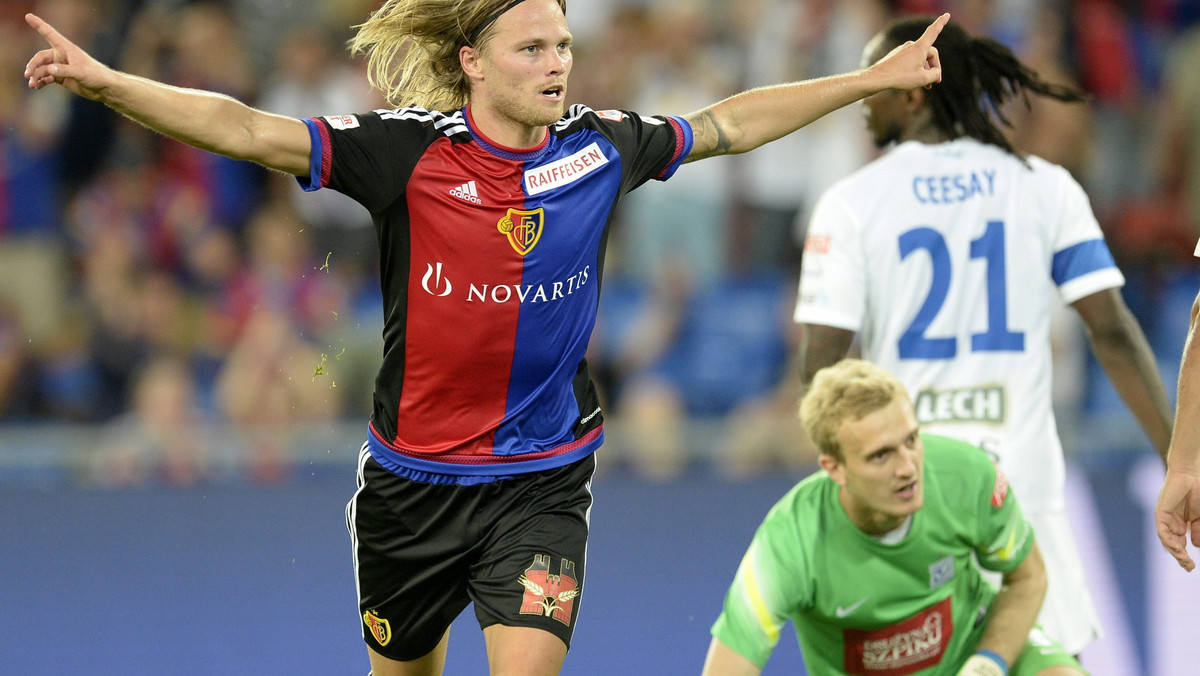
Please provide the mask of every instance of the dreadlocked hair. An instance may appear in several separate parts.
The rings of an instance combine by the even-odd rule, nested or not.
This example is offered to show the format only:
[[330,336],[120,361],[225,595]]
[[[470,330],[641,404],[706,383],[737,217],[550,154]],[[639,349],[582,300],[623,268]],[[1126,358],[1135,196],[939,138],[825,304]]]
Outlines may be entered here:
[[[357,30],[349,45],[351,53],[367,55],[368,82],[384,95],[392,107],[417,106],[448,113],[467,104],[470,91],[469,82],[461,67],[459,52],[464,45],[483,49],[494,34],[493,15],[504,10],[511,0],[386,0]],[[482,27],[482,31],[472,43],[470,36]],[[566,12],[566,0],[557,0],[559,6]]]
[[[1030,93],[1070,103],[1088,101],[1087,95],[1074,87],[1042,81],[1038,73],[1020,61],[1007,46],[989,37],[971,35],[956,22],[952,21],[945,26],[935,42],[942,68],[942,81],[925,92],[937,128],[949,138],[968,136],[985,143],[997,146],[1016,156],[1021,157],[992,118],[1011,129],[1012,125],[1003,112],[1004,104],[1017,96],[1021,97],[1028,109],[1031,105]],[[888,50],[903,43],[919,39],[934,17],[904,17],[893,22],[883,30]]]

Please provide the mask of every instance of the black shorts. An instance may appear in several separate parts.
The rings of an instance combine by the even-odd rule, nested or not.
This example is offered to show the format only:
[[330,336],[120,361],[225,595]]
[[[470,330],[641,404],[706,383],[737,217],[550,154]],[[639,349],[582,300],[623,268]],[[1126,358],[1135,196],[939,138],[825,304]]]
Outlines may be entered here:
[[452,621],[473,601],[481,628],[495,624],[539,628],[553,633],[569,647],[583,586],[594,458],[590,456],[567,466],[475,486],[437,485],[402,478],[381,467],[364,449],[358,476],[359,489],[347,505],[346,515],[352,543],[364,639],[376,652],[395,660],[414,660],[433,650]]

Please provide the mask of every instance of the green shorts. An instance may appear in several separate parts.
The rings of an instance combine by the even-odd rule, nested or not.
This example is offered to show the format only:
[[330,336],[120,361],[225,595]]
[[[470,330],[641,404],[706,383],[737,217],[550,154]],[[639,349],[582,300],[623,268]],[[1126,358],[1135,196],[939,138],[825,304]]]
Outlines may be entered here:
[[1009,676],[1034,676],[1043,669],[1054,666],[1072,666],[1086,673],[1078,661],[1057,643],[1044,633],[1040,627],[1035,626],[1030,633],[1028,643],[1009,671]]

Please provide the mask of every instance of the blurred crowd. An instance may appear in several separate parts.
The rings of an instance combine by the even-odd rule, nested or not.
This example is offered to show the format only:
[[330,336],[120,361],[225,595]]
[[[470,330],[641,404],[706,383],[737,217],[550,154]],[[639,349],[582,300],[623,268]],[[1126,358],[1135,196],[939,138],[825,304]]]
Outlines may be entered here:
[[[344,44],[378,0],[0,0],[0,132],[0,429],[54,422],[96,426],[91,470],[99,480],[122,484],[154,477],[180,485],[204,479],[206,446],[197,430],[214,424],[243,431],[257,479],[286,476],[287,430],[299,423],[366,420],[382,342],[375,234],[365,209],[331,191],[304,195],[293,179],[171,142],[57,87],[31,93],[19,73],[43,41],[21,19],[33,10],[106,64],[170,83],[222,92],[266,110],[298,117],[359,112],[384,106]],[[842,72],[858,67],[863,46],[885,21],[896,14],[948,11],[970,30],[995,36],[1048,78],[1078,84],[1093,97],[1088,106],[1041,102],[1006,110],[1016,147],[1066,166],[1084,185],[1130,284],[1130,303],[1152,336],[1172,280],[1188,273],[1200,225],[1200,3],[1192,0],[569,0],[568,18],[577,39],[569,102],[655,114],[685,114],[748,87]],[[611,235],[600,321],[589,357],[607,398],[611,452],[650,476],[672,476],[693,457],[699,429],[735,475],[812,459],[795,452],[794,394],[788,364],[798,338],[789,318],[809,209],[825,187],[875,157],[855,105],[756,152],[685,166],[671,181],[637,190],[623,203]]]

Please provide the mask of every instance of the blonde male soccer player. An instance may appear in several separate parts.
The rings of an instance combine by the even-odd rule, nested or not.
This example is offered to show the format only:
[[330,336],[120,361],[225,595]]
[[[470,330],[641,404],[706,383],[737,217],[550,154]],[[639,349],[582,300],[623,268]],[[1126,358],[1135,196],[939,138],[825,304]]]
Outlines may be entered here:
[[752,150],[847,104],[882,90],[933,86],[941,67],[932,44],[949,15],[934,20],[928,32],[870,67],[844,75],[748,91],[686,116],[650,115],[565,105],[573,56],[564,0],[386,0],[360,27],[352,46],[367,54],[371,82],[384,93],[393,109],[296,119],[261,112],[225,96],[162,84],[105,68],[34,14],[25,18],[50,44],[31,59],[24,73],[32,89],[58,84],[180,141],[296,176],[305,189],[336,189],[360,201],[372,214],[380,246],[384,349],[369,426],[359,456],[358,487],[347,508],[362,630],[375,676],[441,674],[452,621],[471,603],[484,634],[492,674],[557,675],[563,664],[583,599],[594,453],[603,441],[603,413],[584,357],[595,320],[611,214],[622,195],[652,179],[667,180],[684,162]]
[[[755,676],[765,667],[787,619],[794,624],[809,675],[1078,676],[1085,673],[1076,660],[1034,626],[1046,589],[1046,572],[1033,533],[1003,475],[981,450],[948,438],[921,434],[906,388],[892,374],[871,363],[850,358],[818,372],[800,407],[801,423],[818,448],[821,471],[802,481],[770,510],[742,560],[715,625],[704,676]],[[998,592],[983,579],[979,566],[1002,573],[1004,582]]]

